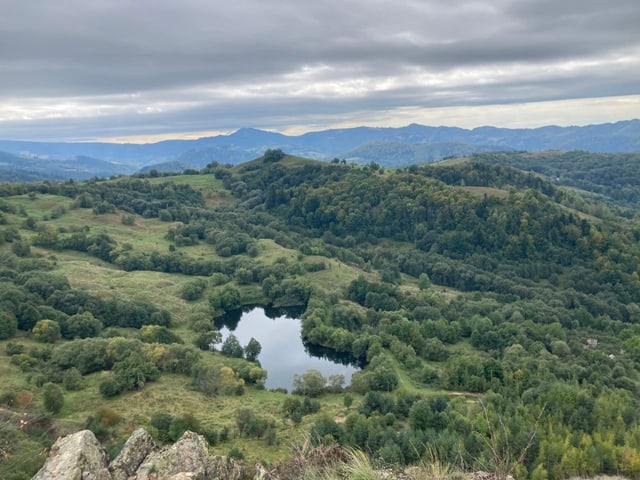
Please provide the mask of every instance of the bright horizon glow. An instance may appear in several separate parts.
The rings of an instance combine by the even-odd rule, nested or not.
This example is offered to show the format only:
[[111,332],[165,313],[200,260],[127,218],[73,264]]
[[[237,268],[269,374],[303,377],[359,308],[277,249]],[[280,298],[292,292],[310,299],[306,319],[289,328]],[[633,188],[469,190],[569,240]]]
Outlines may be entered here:
[[208,131],[184,132],[169,133],[163,134],[135,135],[128,136],[126,135],[114,137],[105,137],[88,140],[86,142],[99,142],[123,144],[123,143],[138,144],[142,144],[153,143],[170,140],[196,140],[200,138],[231,134],[236,130],[206,130]]
[[[535,102],[495,105],[483,105],[427,108],[413,107],[400,108],[375,112],[352,112],[347,116],[319,118],[314,122],[296,125],[294,119],[282,120],[282,127],[276,128],[266,125],[247,125],[243,126],[290,135],[301,135],[305,133],[329,129],[343,129],[361,126],[374,127],[401,127],[414,123],[422,125],[456,127],[470,129],[486,126],[492,126],[500,128],[525,129],[547,126],[581,126],[630,120],[640,117],[640,95]],[[199,138],[230,134],[238,129],[230,129],[207,130],[153,134],[124,135],[112,137],[101,137],[85,140],[110,143],[132,143],[136,144],[153,143],[168,140],[194,140]]]

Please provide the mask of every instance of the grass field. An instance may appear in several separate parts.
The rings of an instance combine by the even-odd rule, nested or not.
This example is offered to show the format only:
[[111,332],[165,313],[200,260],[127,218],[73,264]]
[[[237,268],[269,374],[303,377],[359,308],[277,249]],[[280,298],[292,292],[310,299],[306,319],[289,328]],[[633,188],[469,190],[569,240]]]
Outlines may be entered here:
[[72,287],[80,289],[101,298],[108,298],[114,296],[128,300],[142,298],[161,308],[167,309],[178,325],[185,322],[197,303],[189,303],[180,298],[180,291],[185,282],[192,281],[196,278],[177,274],[170,274],[159,272],[142,271],[126,272],[87,255],[67,254],[56,254],[60,260],[57,271],[66,275]]

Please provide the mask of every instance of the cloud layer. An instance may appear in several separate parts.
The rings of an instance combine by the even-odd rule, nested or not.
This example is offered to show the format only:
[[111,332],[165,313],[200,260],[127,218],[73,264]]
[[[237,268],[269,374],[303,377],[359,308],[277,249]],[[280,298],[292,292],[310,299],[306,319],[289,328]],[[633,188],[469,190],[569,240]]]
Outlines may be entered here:
[[[516,1],[500,0],[323,0],[319,2],[240,0],[234,2],[143,0],[62,0],[4,0],[0,28],[0,138],[83,138],[227,129],[249,126],[286,130],[354,123],[373,124],[376,118],[391,124],[409,110],[429,124],[429,112],[487,105],[519,105],[513,112],[515,123],[522,122],[522,104],[546,103],[557,115],[555,123],[563,123],[563,108],[552,107],[566,100],[640,95],[640,4],[635,0],[524,0]],[[614,115],[601,103],[600,116],[631,118],[638,101],[619,104]],[[476,123],[492,123],[479,109]],[[594,109],[584,123],[601,120]]]

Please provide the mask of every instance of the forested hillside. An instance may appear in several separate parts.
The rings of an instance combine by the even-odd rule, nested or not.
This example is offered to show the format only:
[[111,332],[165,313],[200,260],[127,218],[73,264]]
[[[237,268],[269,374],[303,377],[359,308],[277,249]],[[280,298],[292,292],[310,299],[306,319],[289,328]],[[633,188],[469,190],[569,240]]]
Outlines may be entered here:
[[561,152],[556,150],[547,152],[508,154],[496,153],[475,155],[472,159],[483,162],[489,162],[512,166],[522,170],[534,172],[544,175],[559,185],[574,187],[598,195],[596,199],[599,203],[608,202],[615,208],[617,206],[632,207],[621,211],[628,216],[633,216],[640,205],[640,153],[593,153],[582,151]]
[[[562,164],[520,170],[525,154],[478,155],[465,162],[385,170],[374,163],[365,167],[305,160],[270,150],[261,158],[234,167],[215,163],[179,175],[149,174],[83,182],[4,184],[0,185],[0,400],[1,406],[0,474],[27,479],[34,469],[28,461],[50,444],[51,433],[89,427],[117,452],[131,427],[146,426],[161,443],[177,439],[186,428],[202,432],[219,452],[276,463],[285,461],[292,443],[335,444],[362,450],[379,465],[434,464],[453,471],[485,470],[539,480],[602,473],[640,477],[640,270],[640,225],[630,212],[638,208],[634,199],[588,187],[607,183],[567,173],[577,187],[608,196],[613,208],[601,208],[590,194],[562,186],[538,173],[559,177]],[[211,319],[249,304],[304,307],[302,337],[308,346],[343,355],[362,367],[347,386],[301,371],[294,392],[266,391],[256,346],[227,345],[211,350],[210,344],[220,337]],[[628,186],[640,181],[623,157]],[[578,163],[571,153],[558,160]]]

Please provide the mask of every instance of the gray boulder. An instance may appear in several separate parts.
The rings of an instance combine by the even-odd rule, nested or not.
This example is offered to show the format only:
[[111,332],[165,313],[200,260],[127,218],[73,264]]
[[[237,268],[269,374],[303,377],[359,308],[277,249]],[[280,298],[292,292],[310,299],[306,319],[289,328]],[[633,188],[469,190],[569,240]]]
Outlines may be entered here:
[[108,456],[91,430],[84,430],[58,439],[53,446],[44,465],[31,480],[112,480],[108,467]]

